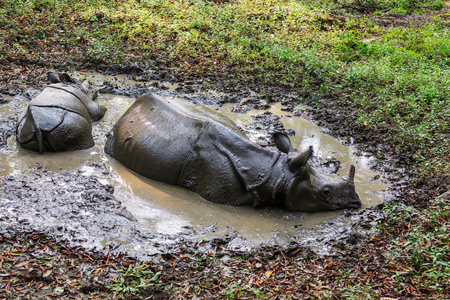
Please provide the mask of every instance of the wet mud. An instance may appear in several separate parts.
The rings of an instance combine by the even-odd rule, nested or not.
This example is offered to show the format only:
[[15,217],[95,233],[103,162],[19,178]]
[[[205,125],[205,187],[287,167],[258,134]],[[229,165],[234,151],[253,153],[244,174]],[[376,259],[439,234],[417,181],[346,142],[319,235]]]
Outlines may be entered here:
[[[121,75],[106,76],[94,73],[80,72],[72,75],[79,78],[88,78],[100,91],[99,102],[109,108],[105,117],[93,125],[95,147],[81,151],[38,154],[19,148],[15,141],[14,129],[17,116],[26,106],[30,99],[39,93],[39,89],[31,87],[18,96],[2,95],[0,102],[0,198],[0,225],[8,231],[39,231],[90,249],[106,249],[113,252],[127,252],[134,255],[157,257],[162,253],[169,253],[182,247],[198,251],[216,251],[218,244],[223,251],[246,251],[269,245],[288,245],[294,243],[319,253],[328,253],[332,246],[366,224],[381,218],[380,212],[373,208],[389,198],[389,184],[384,175],[374,170],[375,158],[333,138],[324,129],[302,118],[309,111],[306,106],[283,105],[290,96],[260,94],[249,90],[231,93],[225,90],[200,90],[197,85],[189,83],[175,84],[149,78]],[[335,176],[346,175],[351,164],[355,164],[357,169],[355,181],[363,204],[362,209],[309,214],[290,212],[276,208],[229,207],[211,203],[186,190],[144,178],[128,170],[103,152],[106,135],[117,120],[139,95],[150,91],[169,98],[179,97],[211,106],[234,121],[255,142],[264,147],[273,147],[270,132],[283,131],[290,135],[294,146],[300,151],[312,145],[315,151],[310,163],[321,172]]]

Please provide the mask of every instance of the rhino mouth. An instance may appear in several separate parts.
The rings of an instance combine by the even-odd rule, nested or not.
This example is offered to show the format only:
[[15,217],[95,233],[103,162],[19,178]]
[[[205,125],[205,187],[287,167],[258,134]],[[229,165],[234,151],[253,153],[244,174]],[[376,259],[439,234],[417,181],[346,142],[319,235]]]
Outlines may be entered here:
[[[349,203],[340,203],[332,205],[331,205],[330,209],[333,210],[350,209],[357,209],[361,207],[361,202],[353,202],[353,201]],[[326,202],[323,203],[326,204]],[[329,206],[329,203],[328,204]]]
[[349,204],[350,208],[357,209],[361,207],[362,205],[361,201],[358,200],[357,202],[355,201],[356,202],[352,202]]
[[356,209],[360,208],[362,205],[361,201],[359,198],[359,196],[348,201],[344,201],[339,204],[337,209],[346,209],[344,208]]

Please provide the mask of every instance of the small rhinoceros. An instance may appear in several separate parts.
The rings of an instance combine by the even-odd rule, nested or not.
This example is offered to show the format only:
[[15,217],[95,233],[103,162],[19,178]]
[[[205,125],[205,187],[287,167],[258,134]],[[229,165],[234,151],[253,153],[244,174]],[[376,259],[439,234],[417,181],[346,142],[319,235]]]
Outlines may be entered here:
[[310,212],[348,208],[358,208],[362,205],[355,189],[354,181],[355,167],[351,166],[349,174],[342,178],[333,178],[320,174],[310,167],[307,161],[312,152],[311,148],[301,154],[292,148],[288,136],[279,133],[274,135],[276,147],[282,152],[269,151],[251,142],[231,120],[203,106],[183,100],[169,100],[150,93],[140,96],[115,125],[106,142],[105,151],[127,167],[139,174],[152,179],[183,187],[197,193],[205,199],[217,203],[235,206],[243,205],[264,206],[283,206],[290,210]]
[[16,135],[17,141],[21,147],[34,151],[42,152],[47,151],[64,151],[84,149],[94,146],[94,142],[92,134],[92,122],[100,120],[104,115],[107,109],[103,106],[93,101],[97,98],[98,92],[92,90],[88,81],[81,82],[65,73],[59,76],[49,71],[48,78],[51,83],[35,98],[30,102],[26,110],[19,116],[16,127]]

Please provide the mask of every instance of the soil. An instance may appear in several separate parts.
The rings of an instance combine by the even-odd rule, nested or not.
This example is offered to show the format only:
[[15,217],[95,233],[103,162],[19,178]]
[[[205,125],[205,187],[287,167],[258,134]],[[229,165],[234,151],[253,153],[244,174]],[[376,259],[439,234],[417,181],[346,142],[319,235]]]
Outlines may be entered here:
[[[77,299],[91,299],[114,298],[125,291],[127,299],[174,298],[250,297],[260,291],[270,299],[282,295],[305,299],[325,297],[346,298],[339,292],[345,282],[334,280],[339,269],[348,271],[348,280],[379,286],[379,295],[386,297],[422,297],[427,291],[417,290],[412,281],[399,291],[389,276],[391,269],[386,263],[386,238],[381,231],[374,231],[377,222],[382,222],[381,206],[363,211],[359,221],[343,239],[333,242],[331,254],[320,255],[303,246],[293,243],[289,245],[257,248],[246,251],[234,251],[227,248],[228,239],[220,239],[205,243],[201,241],[187,243],[181,236],[167,242],[159,253],[144,257],[134,253],[121,253],[121,249],[110,242],[107,247],[98,242],[103,237],[96,235],[106,230],[117,236],[132,236],[138,239],[152,239],[151,235],[141,232],[131,216],[113,196],[110,185],[100,182],[95,176],[84,175],[81,170],[54,172],[38,165],[23,174],[0,177],[0,194],[11,199],[21,199],[21,202],[5,201],[0,205],[0,211],[9,210],[8,214],[0,213],[0,222],[3,229],[0,238],[0,298],[18,297],[40,299],[70,298]],[[417,208],[425,208],[445,179],[437,177],[415,179],[413,165],[417,158],[407,149],[396,153],[384,128],[370,131],[356,127],[356,109],[350,101],[326,96],[308,103],[310,110],[294,112],[316,121],[320,125],[328,128],[345,143],[351,144],[358,140],[360,149],[374,154],[378,159],[377,168],[389,177],[392,184],[391,192],[397,197],[392,201],[402,201]],[[108,75],[127,74],[129,79],[145,82],[156,80],[177,83],[176,93],[192,100],[208,104],[239,102],[239,111],[265,107],[272,101],[283,101],[293,109],[293,103],[304,98],[302,91],[290,86],[279,87],[263,86],[256,83],[244,85],[237,80],[241,75],[228,70],[213,69],[209,74],[201,74],[184,69],[169,68],[160,63],[157,68],[137,65],[112,68],[83,61],[81,56],[73,66],[78,70],[85,68]],[[34,62],[14,61],[4,67],[0,77],[0,94],[31,99],[46,83],[47,68]],[[143,85],[135,84],[124,88],[105,83],[101,91],[135,97],[148,90]],[[0,121],[0,152],[7,152],[7,139],[14,134],[15,118]],[[39,208],[27,218],[14,218],[14,211],[31,202],[39,204]],[[146,271],[132,275],[122,270],[143,263]],[[276,119],[268,117],[258,123],[266,127],[279,126]],[[44,215],[48,224],[35,225],[30,219]],[[143,288],[127,290],[120,282],[127,282],[128,286],[139,286],[140,280],[146,280]],[[76,240],[77,233],[85,231],[92,240]],[[51,67],[60,71],[74,71],[61,68],[56,60]],[[165,85],[155,82],[153,88],[166,89]],[[99,172],[108,172],[98,165],[92,165]],[[215,97],[208,97],[205,92],[216,91]],[[244,291],[236,289],[244,283],[248,290]],[[0,104],[12,101],[1,97]],[[65,201],[68,197],[74,197],[69,204]],[[265,140],[263,146],[270,145],[271,141]],[[78,221],[74,219],[74,215],[80,216]]]

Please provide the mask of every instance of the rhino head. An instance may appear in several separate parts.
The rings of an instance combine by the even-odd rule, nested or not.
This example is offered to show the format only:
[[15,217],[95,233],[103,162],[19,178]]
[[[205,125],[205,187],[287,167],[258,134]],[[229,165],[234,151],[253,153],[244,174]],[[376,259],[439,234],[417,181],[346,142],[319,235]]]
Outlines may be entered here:
[[354,178],[355,172],[355,167],[351,164],[349,174],[341,178],[335,178],[321,174],[313,169],[307,162],[312,153],[312,146],[302,153],[298,153],[291,145],[290,140],[286,135],[279,133],[274,135],[276,147],[280,150],[288,155],[283,165],[285,179],[284,184],[285,199],[284,206],[290,210],[310,212],[335,210],[347,208],[357,208],[361,207],[361,202],[358,195],[355,190]]

